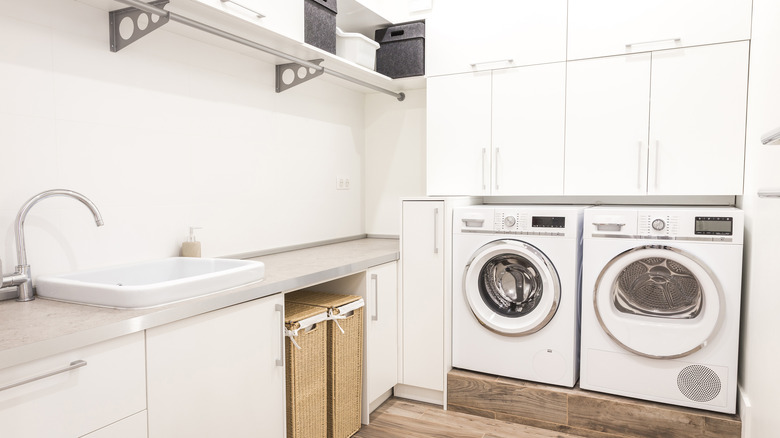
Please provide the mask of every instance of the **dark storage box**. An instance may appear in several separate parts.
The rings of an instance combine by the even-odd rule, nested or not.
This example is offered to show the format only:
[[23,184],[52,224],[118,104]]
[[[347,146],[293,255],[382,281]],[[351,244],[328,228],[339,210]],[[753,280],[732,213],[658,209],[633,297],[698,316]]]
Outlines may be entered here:
[[[334,54],[336,53],[336,21],[337,7],[336,0],[304,0],[304,42]],[[289,0],[280,0],[283,1],[291,1]]]
[[376,54],[376,71],[391,78],[399,78],[425,75],[425,44],[424,40],[425,34],[425,24],[422,20],[397,25],[375,31],[375,40],[381,45]]

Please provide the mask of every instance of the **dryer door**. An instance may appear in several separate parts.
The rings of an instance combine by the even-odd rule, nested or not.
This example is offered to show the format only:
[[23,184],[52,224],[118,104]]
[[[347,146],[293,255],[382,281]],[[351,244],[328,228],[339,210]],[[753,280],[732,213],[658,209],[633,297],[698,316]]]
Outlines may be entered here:
[[630,352],[652,358],[679,358],[690,354],[702,348],[714,337],[722,323],[724,308],[724,298],[722,289],[716,277],[705,265],[692,255],[680,249],[668,246],[646,245],[623,252],[614,258],[604,267],[595,284],[593,306],[601,327],[614,341]]
[[499,240],[487,244],[478,249],[466,267],[464,275],[464,292],[472,313],[483,326],[498,334],[510,336],[520,336],[538,332],[553,318],[560,301],[560,283],[557,271],[552,263],[544,253],[532,245],[518,240]]

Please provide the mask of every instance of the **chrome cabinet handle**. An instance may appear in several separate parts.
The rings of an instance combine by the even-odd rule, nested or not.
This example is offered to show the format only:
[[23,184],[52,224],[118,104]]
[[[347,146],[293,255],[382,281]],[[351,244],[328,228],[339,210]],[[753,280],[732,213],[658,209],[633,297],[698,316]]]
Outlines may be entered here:
[[438,221],[439,209],[435,207],[434,212],[434,223],[433,240],[434,246],[433,251],[434,255],[439,253],[438,240]]
[[640,140],[638,143],[638,165],[637,184],[637,188],[640,189],[642,188],[641,180],[642,168],[642,157],[643,145],[643,141]]
[[223,3],[231,3],[250,12],[251,12],[256,15],[259,19],[265,18],[265,15],[252,9],[252,8],[246,6],[233,0],[219,0]]
[[500,189],[499,172],[500,150],[501,149],[497,147],[495,150],[496,157],[495,164],[495,188],[497,191]]
[[487,189],[486,180],[485,182],[485,177],[486,171],[485,173],[486,152],[486,148],[482,148],[482,160],[481,165],[482,179],[482,189],[483,191]]
[[780,191],[759,191],[757,194],[759,198],[780,198]]
[[478,66],[488,64],[500,63],[505,62],[510,64],[514,62],[514,59],[510,58],[506,59],[503,59],[493,60],[478,62],[470,63],[471,68],[475,68]]
[[681,41],[681,37],[675,37],[671,38],[661,39],[658,40],[644,41],[626,44],[625,46],[627,49],[632,47],[632,46],[648,44],[670,41],[677,43]]
[[658,185],[659,175],[658,171],[659,163],[660,141],[656,139],[655,144],[655,148],[654,171],[654,188],[658,190]]
[[373,285],[374,295],[374,314],[371,318],[372,321],[378,321],[378,313],[379,307],[378,300],[379,296],[378,291],[378,279],[377,274],[371,274],[371,281]]
[[68,366],[52,371],[30,378],[29,378],[12,383],[2,387],[0,387],[0,391],[3,391],[20,386],[40,380],[56,375],[60,374],[79,368],[86,366],[87,362],[83,360],[78,360],[71,362]]
[[[284,337],[280,334],[281,335],[276,337],[279,339],[280,349],[280,358],[276,359],[275,364],[280,367],[284,366],[285,359],[284,344]],[[279,329],[281,330],[284,325],[284,306],[281,304],[275,304],[275,311],[279,313],[280,317],[280,322]]]

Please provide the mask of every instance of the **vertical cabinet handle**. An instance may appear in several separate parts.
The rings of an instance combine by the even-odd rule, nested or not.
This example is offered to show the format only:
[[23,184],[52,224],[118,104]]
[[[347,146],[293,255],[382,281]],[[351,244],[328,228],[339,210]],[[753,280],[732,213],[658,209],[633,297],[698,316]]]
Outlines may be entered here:
[[661,141],[657,140],[655,141],[654,174],[654,188],[658,190],[659,175],[658,170],[659,164],[660,142]]
[[281,333],[284,326],[284,306],[281,304],[275,304],[275,310],[279,315],[279,327],[280,332],[278,337],[277,335],[277,339],[279,339],[280,349],[280,354],[279,358],[275,362],[276,366],[280,367],[284,366],[285,359],[284,342],[284,337]]
[[67,366],[62,368],[44,373],[37,376],[18,381],[4,386],[0,387],[0,391],[3,391],[20,386],[40,380],[60,374],[79,368],[86,366],[87,362],[83,360],[77,360],[72,362]]
[[642,163],[643,142],[641,139],[638,143],[638,164],[637,183],[637,187],[638,189],[642,189],[641,177],[642,173],[642,168],[643,170]]
[[495,150],[496,159],[495,160],[495,190],[499,190],[500,186],[499,173],[500,151],[500,148],[497,147]]
[[482,181],[482,189],[484,192],[487,188],[487,185],[485,179],[486,171],[485,173],[486,155],[486,148],[482,148],[482,159],[481,163]]
[[439,232],[438,227],[438,221],[439,209],[435,207],[434,212],[434,216],[433,239],[433,251],[434,255],[439,253],[438,240],[438,236]]
[[379,307],[378,300],[379,296],[378,289],[378,279],[377,274],[371,274],[371,280],[374,293],[374,313],[371,318],[372,321],[378,321],[378,313]]

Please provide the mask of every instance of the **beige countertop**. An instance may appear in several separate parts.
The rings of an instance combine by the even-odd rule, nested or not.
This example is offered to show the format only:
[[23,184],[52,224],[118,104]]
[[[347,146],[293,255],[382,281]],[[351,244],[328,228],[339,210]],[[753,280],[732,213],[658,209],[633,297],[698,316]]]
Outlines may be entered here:
[[147,309],[114,309],[58,302],[39,298],[31,302],[0,301],[0,369],[103,341],[266,296],[296,290],[363,271],[374,266],[399,259],[399,243],[397,239],[366,238],[250,258],[265,263],[265,279],[260,282],[173,304]]

